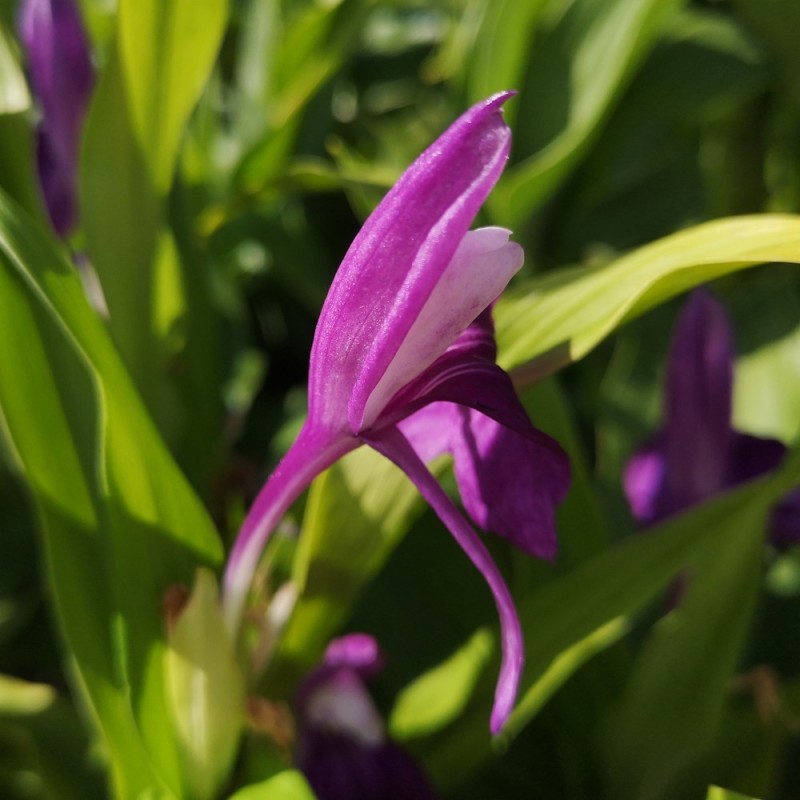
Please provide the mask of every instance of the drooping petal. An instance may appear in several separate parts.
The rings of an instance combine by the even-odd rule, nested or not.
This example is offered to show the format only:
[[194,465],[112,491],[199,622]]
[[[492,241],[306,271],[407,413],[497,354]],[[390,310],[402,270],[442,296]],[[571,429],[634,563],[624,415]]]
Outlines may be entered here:
[[732,333],[723,307],[706,290],[696,290],[683,308],[676,324],[668,360],[664,433],[666,464],[666,491],[670,508],[685,508],[726,488],[727,457],[731,427],[732,374],[734,355]]
[[544,558],[553,558],[556,549],[555,508],[563,499],[569,487],[570,472],[568,459],[556,442],[533,427],[514,390],[510,378],[494,362],[496,354],[491,311],[487,308],[433,365],[394,399],[387,410],[387,416],[415,411],[399,425],[422,459],[427,461],[443,452],[452,453],[462,502],[473,520],[483,529],[502,536],[527,553]]
[[503,291],[511,278],[523,265],[524,253],[518,244],[509,241],[510,231],[494,227],[467,232],[451,261],[416,318],[391,362],[369,397],[358,429],[370,427],[394,395],[435,361]]
[[355,439],[333,435],[307,423],[287,453],[267,481],[249,510],[227,562],[224,577],[224,606],[226,622],[233,633],[237,630],[248,590],[262,551],[270,535],[284,514],[317,475],[359,444]]
[[562,501],[569,485],[569,467],[564,453],[537,437],[530,438],[484,414],[459,404],[439,402],[425,407],[400,423],[400,427],[422,460],[429,461],[446,451],[454,457],[454,471],[463,505],[473,521],[483,530],[500,535],[525,552],[540,558],[552,559],[556,552],[555,506]]
[[494,597],[500,621],[502,641],[502,659],[490,724],[491,731],[495,734],[501,730],[511,712],[517,692],[524,659],[524,650],[521,629],[515,606],[505,581],[482,541],[419,458],[409,442],[397,428],[388,428],[372,434],[366,441],[402,469],[434,510],[473,563],[484,576]]
[[351,432],[361,429],[366,404],[447,268],[484,200],[502,172],[510,146],[510,134],[499,109],[510,93],[494,95],[468,110],[408,168],[363,226],[346,255],[330,289],[319,320],[312,349],[309,378],[310,416],[328,427],[349,424]]
[[20,36],[27,53],[31,85],[40,105],[42,115],[38,133],[37,157],[44,198],[54,227],[61,236],[67,233],[75,221],[77,164],[81,131],[92,90],[94,79],[88,42],[75,0],[26,0],[21,7],[19,19]]

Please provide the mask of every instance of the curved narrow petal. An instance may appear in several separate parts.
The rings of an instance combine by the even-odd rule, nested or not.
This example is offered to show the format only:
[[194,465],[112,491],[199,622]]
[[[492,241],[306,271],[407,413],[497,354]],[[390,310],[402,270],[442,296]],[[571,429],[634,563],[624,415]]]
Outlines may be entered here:
[[224,596],[223,603],[226,622],[230,630],[235,633],[238,627],[249,587],[262,551],[270,535],[284,514],[317,475],[359,444],[356,439],[332,435],[307,423],[287,453],[269,478],[249,510],[227,562],[224,577]]
[[510,134],[499,109],[511,93],[501,93],[474,106],[465,113],[410,166],[364,224],[345,257],[331,287],[321,313],[312,349],[309,378],[310,416],[324,424],[341,426],[348,419],[353,432],[360,427],[366,403],[447,267],[485,199],[502,172],[510,147]]
[[727,456],[731,431],[731,404],[734,354],[731,329],[722,306],[706,290],[696,290],[682,309],[675,327],[668,360],[664,433],[667,490],[671,506],[681,509],[726,489]]
[[402,342],[394,357],[369,397],[357,430],[370,427],[387,404],[396,393],[433,363],[505,289],[510,279],[523,266],[524,254],[520,245],[509,241],[510,231],[502,228],[490,227],[467,232],[452,260],[442,275]]
[[494,362],[496,354],[491,311],[487,308],[433,365],[395,397],[379,421],[381,425],[397,422],[423,460],[427,461],[443,452],[450,452],[455,460],[455,473],[464,507],[476,524],[505,538],[527,553],[543,558],[552,558],[556,552],[555,508],[564,499],[570,484],[569,461],[559,445],[547,435],[535,429],[517,397],[510,379]]
[[495,696],[490,725],[492,731],[495,735],[501,730],[513,708],[521,675],[524,658],[524,650],[521,628],[514,603],[504,579],[481,540],[419,458],[408,441],[397,428],[387,428],[364,440],[392,461],[405,472],[437,514],[473,563],[485,578],[494,597],[500,621],[502,637],[502,660]]
[[424,462],[448,451],[454,458],[454,470],[462,502],[471,519],[484,531],[490,531],[506,539],[523,551],[538,558],[553,559],[557,550],[555,509],[564,498],[569,485],[569,465],[563,452],[542,434],[528,436],[462,404],[438,402],[425,407],[398,424]]

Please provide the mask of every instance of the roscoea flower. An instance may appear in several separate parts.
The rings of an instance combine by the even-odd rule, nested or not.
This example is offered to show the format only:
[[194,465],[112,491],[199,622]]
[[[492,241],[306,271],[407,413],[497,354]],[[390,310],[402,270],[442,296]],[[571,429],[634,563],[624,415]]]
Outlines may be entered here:
[[[736,431],[731,425],[734,352],[732,332],[724,310],[708,291],[695,290],[683,308],[675,325],[667,363],[664,422],[660,432],[631,458],[626,467],[623,478],[624,489],[634,517],[644,525],[653,524],[741,483],[776,468],[785,454],[785,446],[777,440],[761,438]],[[779,504],[772,515],[770,537],[773,544],[783,546],[800,539],[800,492],[794,490]]]
[[435,794],[423,771],[412,756],[389,738],[382,718],[367,690],[366,681],[376,676],[382,668],[382,658],[377,642],[367,634],[351,634],[331,642],[320,665],[305,678],[298,690],[296,704],[298,734],[294,761],[304,774],[319,800],[433,800]]
[[423,463],[446,449],[454,455],[459,488],[465,508],[479,526],[505,537],[531,554],[548,557],[555,551],[554,508],[568,490],[569,462],[555,441],[534,429],[516,397],[509,377],[496,365],[490,307],[522,264],[523,252],[503,228],[467,230],[502,171],[510,146],[510,133],[499,110],[510,94],[504,92],[473,106],[409,167],[362,227],[339,268],[321,312],[311,352],[308,418],[298,437],[251,507],[230,557],[225,574],[225,601],[229,626],[236,630],[256,563],[269,535],[289,506],[319,473],[360,444],[368,444],[398,465],[408,475],[486,579],[497,604],[502,630],[503,658],[492,718],[492,731],[499,730],[513,706],[523,659],[522,636],[513,600],[485,545]]
[[61,237],[67,235],[75,223],[77,170],[81,134],[94,82],[94,78],[87,38],[75,0],[23,0],[19,17],[20,37],[27,54],[30,82],[40,107],[41,116],[37,133],[37,158],[39,178],[47,210],[54,228]]

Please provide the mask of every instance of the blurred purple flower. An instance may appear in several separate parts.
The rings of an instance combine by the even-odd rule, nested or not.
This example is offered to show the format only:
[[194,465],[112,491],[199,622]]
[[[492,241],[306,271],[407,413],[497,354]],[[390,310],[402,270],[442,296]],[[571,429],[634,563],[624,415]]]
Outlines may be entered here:
[[530,554],[549,558],[555,553],[554,510],[569,486],[569,463],[557,443],[533,428],[515,394],[509,377],[496,365],[490,307],[522,264],[523,252],[503,228],[467,229],[504,168],[511,139],[499,108],[511,94],[503,92],[472,107],[408,168],[363,226],[340,266],[321,312],[310,356],[309,414],[302,431],[253,504],[230,556],[225,575],[225,602],[229,627],[237,628],[251,578],[267,538],[290,505],[319,473],[360,444],[368,444],[398,465],[408,475],[486,579],[495,598],[502,629],[503,656],[491,726],[499,731],[513,706],[523,661],[521,628],[510,592],[482,541],[423,463],[446,449],[455,456],[457,479],[465,508],[478,525],[505,537]]
[[[674,329],[667,365],[665,396],[665,418],[661,431],[629,460],[623,476],[624,489],[634,517],[644,525],[651,525],[741,483],[777,468],[787,450],[781,442],[741,433],[731,427],[734,352],[732,331],[722,306],[706,290],[696,290],[682,309]],[[778,506],[773,514],[770,529],[771,542],[779,547],[800,540],[800,490],[789,494]]]
[[37,134],[37,159],[40,182],[47,210],[54,228],[61,237],[66,236],[75,224],[77,172],[81,133],[94,82],[94,77],[89,48],[76,0],[23,0],[19,17],[20,38],[27,53],[30,82],[42,112]]
[[351,634],[331,642],[321,663],[299,686],[296,704],[298,733],[295,763],[304,774],[319,800],[433,800],[436,796],[421,768],[409,754],[387,736],[384,723],[366,688],[366,681],[379,673],[382,667],[382,659],[377,642],[366,634]]

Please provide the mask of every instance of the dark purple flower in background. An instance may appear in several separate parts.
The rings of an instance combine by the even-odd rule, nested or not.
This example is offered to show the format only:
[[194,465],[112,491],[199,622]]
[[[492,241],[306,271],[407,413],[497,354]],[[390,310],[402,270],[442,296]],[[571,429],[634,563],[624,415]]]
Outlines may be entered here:
[[555,552],[554,511],[569,485],[569,463],[557,444],[532,426],[507,376],[496,364],[490,307],[523,263],[523,252],[503,228],[468,229],[505,166],[510,146],[510,133],[500,111],[509,94],[494,95],[466,112],[408,168],[362,227],[339,268],[322,309],[310,355],[309,414],[302,431],[250,509],[227,564],[225,579],[225,616],[231,629],[237,630],[251,580],[265,542],[287,509],[317,475],[349,451],[366,443],[398,465],[414,483],[485,578],[493,594],[501,623],[503,656],[490,727],[499,731],[513,707],[525,653],[513,598],[482,540],[424,464],[445,450],[455,455],[457,477],[464,507],[478,525],[504,537],[534,556],[551,557]]
[[331,642],[320,665],[308,675],[299,688],[296,703],[298,734],[295,761],[320,800],[433,800],[435,795],[427,778],[413,757],[387,736],[384,723],[366,688],[366,681],[376,676],[384,664],[377,642],[366,634],[351,634]]
[[[738,432],[731,426],[734,354],[733,335],[724,310],[708,291],[695,290],[683,308],[676,323],[667,362],[664,421],[660,432],[631,458],[626,467],[623,478],[624,489],[634,517],[644,525],[652,525],[695,504],[778,467],[787,449],[781,442]],[[785,546],[800,539],[800,491],[793,491],[774,510],[770,527],[770,541],[777,546]]]
[[54,228],[61,237],[66,236],[75,224],[77,204],[76,185],[81,133],[94,82],[89,46],[76,0],[23,0],[19,17],[20,38],[27,54],[29,76],[33,92],[39,103],[41,115],[37,133],[37,160],[40,182],[47,210]]

